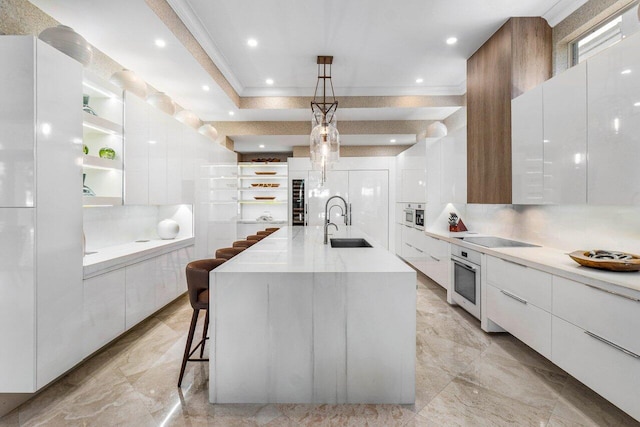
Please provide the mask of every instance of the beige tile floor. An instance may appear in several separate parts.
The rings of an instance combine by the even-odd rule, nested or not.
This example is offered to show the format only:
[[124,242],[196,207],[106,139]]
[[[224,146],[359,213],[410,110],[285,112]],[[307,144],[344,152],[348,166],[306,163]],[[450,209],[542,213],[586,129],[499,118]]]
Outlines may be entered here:
[[479,323],[465,312],[446,303],[444,290],[424,276],[419,276],[417,320],[417,392],[415,405],[209,405],[208,400],[208,365],[196,363],[189,364],[182,390],[175,387],[190,318],[191,310],[185,297],[179,299],[116,341],[32,399],[0,419],[0,426],[296,426],[304,425],[373,426],[621,426],[640,425],[622,412],[542,357],[509,335],[488,335],[480,330]]

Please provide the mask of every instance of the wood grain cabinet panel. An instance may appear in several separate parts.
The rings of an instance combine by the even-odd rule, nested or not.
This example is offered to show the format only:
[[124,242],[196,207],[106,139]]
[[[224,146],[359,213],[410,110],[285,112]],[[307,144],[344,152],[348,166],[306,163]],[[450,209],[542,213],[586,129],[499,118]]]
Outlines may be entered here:
[[467,61],[467,112],[468,116],[467,161],[467,203],[510,204],[512,199],[511,136],[511,100],[521,94],[550,78],[552,71],[552,50],[551,29],[543,18],[511,18]]

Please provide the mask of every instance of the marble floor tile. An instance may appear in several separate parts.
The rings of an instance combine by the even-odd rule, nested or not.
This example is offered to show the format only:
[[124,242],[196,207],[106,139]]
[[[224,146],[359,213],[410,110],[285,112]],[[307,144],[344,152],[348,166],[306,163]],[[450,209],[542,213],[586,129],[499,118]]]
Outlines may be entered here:
[[456,426],[545,426],[551,414],[550,411],[525,404],[480,386],[468,382],[457,377],[434,399],[418,414],[427,420],[425,425]]
[[[637,422],[513,337],[507,334],[486,334],[479,328],[479,322],[463,310],[447,305],[445,290],[422,274],[417,275],[416,400],[414,405],[213,405],[208,402],[208,363],[188,363],[181,389],[176,384],[192,311],[185,294],[89,358],[80,365],[18,408],[0,419],[0,427],[35,426],[186,426],[266,426],[270,427],[305,426],[501,426],[639,426]],[[202,330],[203,312],[197,330]]]
[[580,425],[590,426],[615,426],[617,427],[630,426],[639,427],[640,423],[631,418],[630,416],[614,406],[605,399],[575,379],[570,376],[565,387],[562,391],[557,404],[553,412],[554,415]]
[[283,404],[278,406],[283,414],[300,426],[390,426],[402,426],[415,416],[415,413],[401,405],[382,405],[364,404],[342,405],[317,405]]
[[469,369],[457,377],[458,378],[520,402],[546,411],[551,413],[567,380],[566,375],[526,365],[512,359],[492,354],[485,354],[470,365]]

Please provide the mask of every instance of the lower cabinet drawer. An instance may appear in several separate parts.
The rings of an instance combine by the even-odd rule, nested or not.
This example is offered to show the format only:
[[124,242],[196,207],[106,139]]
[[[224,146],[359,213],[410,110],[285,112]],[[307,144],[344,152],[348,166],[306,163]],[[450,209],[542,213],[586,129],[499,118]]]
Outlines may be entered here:
[[486,312],[488,318],[532,348],[547,358],[551,358],[551,329],[552,315],[536,306],[522,301],[510,292],[501,290],[491,285],[487,285]]
[[640,402],[638,386],[640,385],[640,358],[624,352],[623,350],[603,341],[602,338],[608,341],[609,337],[594,337],[586,331],[566,321],[554,316],[553,321],[553,346],[552,361],[557,365],[639,421],[640,419]]
[[525,299],[530,303],[547,311],[551,312],[552,296],[552,275],[529,267],[491,256],[486,256],[487,263],[486,268],[486,275],[488,283],[501,289],[509,291]]
[[[617,344],[640,355],[640,302],[621,295],[617,295],[560,277],[553,276],[553,314],[581,328],[606,337]],[[640,404],[640,397],[637,402]]]

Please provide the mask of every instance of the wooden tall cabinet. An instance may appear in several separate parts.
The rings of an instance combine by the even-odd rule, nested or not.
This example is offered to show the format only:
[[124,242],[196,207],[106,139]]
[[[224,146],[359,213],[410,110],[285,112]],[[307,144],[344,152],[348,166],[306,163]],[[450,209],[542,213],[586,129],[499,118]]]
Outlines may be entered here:
[[467,63],[467,203],[508,204],[512,201],[511,132],[511,100],[530,89],[550,78],[552,74],[552,33],[551,28],[544,19],[538,17],[510,18],[491,38],[470,57]]

